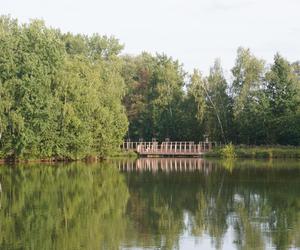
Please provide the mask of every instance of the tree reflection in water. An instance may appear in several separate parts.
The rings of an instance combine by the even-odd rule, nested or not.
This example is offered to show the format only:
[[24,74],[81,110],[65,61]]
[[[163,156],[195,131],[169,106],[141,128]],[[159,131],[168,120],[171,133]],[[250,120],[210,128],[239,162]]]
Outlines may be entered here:
[[82,164],[73,164],[68,166],[35,166],[1,167],[0,172],[3,191],[1,198],[2,208],[0,212],[0,249],[114,249],[118,249],[127,225],[124,214],[129,194],[124,178],[117,169],[110,166],[86,166]]
[[[130,197],[127,212],[136,222],[136,242],[140,243],[140,247],[153,246],[164,249],[172,249],[180,246],[181,236],[187,232],[190,237],[211,238],[212,248],[222,249],[226,234],[233,232],[231,245],[232,249],[264,249],[272,246],[278,249],[288,249],[293,246],[300,247],[300,166],[298,162],[288,161],[230,161],[209,161],[197,158],[186,159],[182,158],[173,159],[163,158],[141,158],[134,163],[130,161],[119,161],[117,164],[120,171],[125,173],[129,187]],[[147,239],[139,240],[143,235],[147,235]],[[188,215],[188,220],[185,224],[185,216]]]
[[270,247],[285,249],[300,247],[300,167],[298,162],[286,161],[255,161],[231,162],[209,161],[197,158],[156,159],[121,160],[89,165],[81,163],[62,166],[51,166],[43,165],[10,167],[1,166],[0,171],[0,182],[2,187],[0,217],[0,249],[114,249],[131,248],[186,249],[185,240],[199,240],[197,247],[201,247],[204,239],[210,238],[212,249],[221,249],[225,246],[234,249],[264,249]]

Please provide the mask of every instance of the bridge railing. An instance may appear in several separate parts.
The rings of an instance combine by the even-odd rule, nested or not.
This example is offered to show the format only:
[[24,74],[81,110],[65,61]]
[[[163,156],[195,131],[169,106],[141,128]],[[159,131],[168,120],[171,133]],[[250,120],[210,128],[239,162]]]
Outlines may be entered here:
[[206,152],[212,149],[213,147],[220,146],[220,144],[216,142],[200,142],[196,144],[197,143],[191,142],[186,142],[176,141],[174,142],[164,142],[160,143],[156,142],[124,142],[122,146],[122,149],[127,150],[133,150],[139,153],[193,153],[197,153]]

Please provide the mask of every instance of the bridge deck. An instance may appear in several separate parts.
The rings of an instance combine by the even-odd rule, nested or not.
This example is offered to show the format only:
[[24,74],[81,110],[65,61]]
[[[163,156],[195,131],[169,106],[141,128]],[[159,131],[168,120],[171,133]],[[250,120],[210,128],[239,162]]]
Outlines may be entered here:
[[147,156],[147,155],[151,156],[152,155],[169,156],[173,155],[176,156],[200,156],[204,154],[206,152],[202,151],[184,151],[166,150],[145,150],[143,151],[138,151],[137,153],[142,156]]

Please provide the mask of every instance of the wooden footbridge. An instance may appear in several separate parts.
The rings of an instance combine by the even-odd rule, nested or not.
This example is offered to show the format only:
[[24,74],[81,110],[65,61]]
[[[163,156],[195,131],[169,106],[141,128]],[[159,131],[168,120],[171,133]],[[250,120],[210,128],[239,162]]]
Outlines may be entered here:
[[131,150],[137,152],[141,156],[200,156],[210,151],[214,147],[219,145],[215,142],[199,142],[199,143],[179,141],[171,142],[161,142],[163,143],[155,142],[132,142],[128,141],[123,143],[122,149],[129,151]]

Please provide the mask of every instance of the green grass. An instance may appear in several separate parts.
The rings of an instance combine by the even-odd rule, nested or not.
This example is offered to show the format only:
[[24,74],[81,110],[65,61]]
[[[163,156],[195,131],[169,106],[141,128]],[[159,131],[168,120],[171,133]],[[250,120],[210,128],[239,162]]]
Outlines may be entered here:
[[136,152],[130,150],[128,151],[123,151],[119,150],[121,151],[115,152],[107,157],[108,158],[136,158],[138,157],[137,153],[134,153]]
[[[300,147],[284,146],[257,146],[253,147],[245,146],[234,146],[234,152],[237,158],[248,158],[265,159],[270,158],[268,159],[279,158],[300,158]],[[222,152],[225,150],[221,148],[215,148],[214,150],[210,152],[205,155],[207,157],[214,157],[221,158],[222,156]]]

